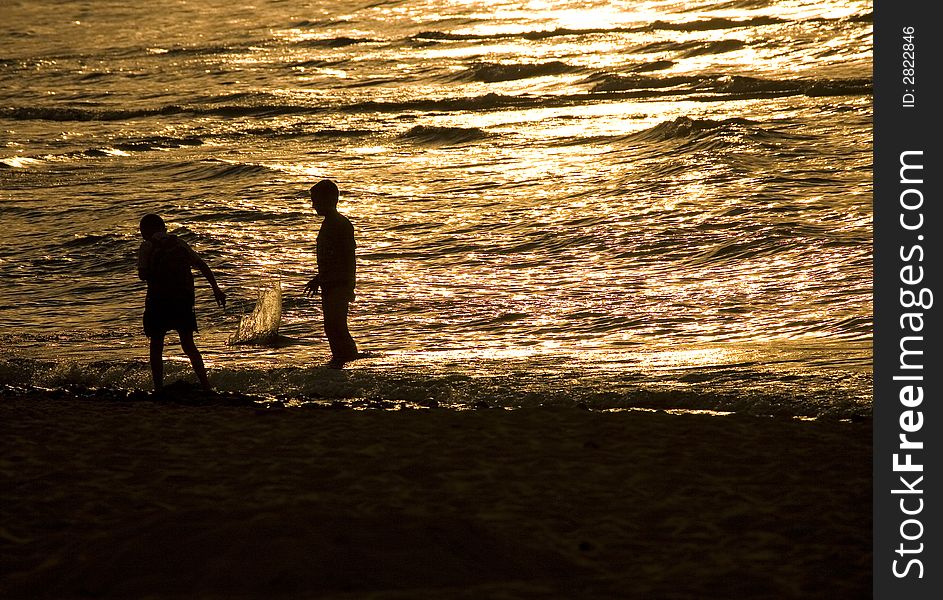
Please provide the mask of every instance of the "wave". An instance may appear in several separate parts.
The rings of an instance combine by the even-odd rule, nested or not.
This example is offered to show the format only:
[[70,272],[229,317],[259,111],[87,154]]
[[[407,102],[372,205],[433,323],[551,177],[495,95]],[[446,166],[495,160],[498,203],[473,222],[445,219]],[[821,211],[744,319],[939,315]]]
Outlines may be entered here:
[[[54,260],[38,259],[21,260],[21,275],[30,278],[41,278],[53,275],[75,276],[77,265],[81,265],[81,276],[87,278],[99,278],[99,283],[83,285],[77,282],[69,288],[73,299],[80,298],[87,300],[94,297],[100,298],[103,288],[110,284],[103,283],[126,275],[129,264],[133,264],[133,254],[140,240],[133,232],[122,234],[93,234],[77,235],[58,245]],[[50,338],[47,342],[55,344],[64,340]],[[106,337],[99,335],[99,340]],[[112,339],[121,337],[116,335]]]
[[557,28],[550,30],[534,30],[510,33],[460,33],[433,30],[416,33],[411,39],[421,41],[466,41],[508,39],[541,40],[557,37],[651,32],[656,30],[689,32],[756,27],[778,24],[787,22],[775,17],[760,16],[748,19],[736,19],[716,18],[679,22],[655,21],[651,23],[634,27],[568,28]]
[[710,92],[737,96],[754,95],[796,95],[819,96],[854,95],[868,94],[872,93],[872,80],[860,78],[809,80],[773,80],[735,75],[713,75],[657,77],[638,75],[605,75],[599,74],[585,81],[589,82],[601,80],[590,88],[590,92],[616,92],[674,88],[675,93],[689,93]]
[[179,176],[184,176],[189,180],[205,181],[209,180],[269,174],[275,171],[263,165],[252,163],[245,163],[225,161],[217,159],[205,159],[194,161],[187,161],[172,163],[162,163],[155,165],[147,165],[140,168],[144,170],[152,170],[167,171]]
[[90,72],[83,75],[78,79],[84,82],[94,81],[114,76],[114,72],[100,71]]
[[564,74],[578,70],[578,68],[559,61],[552,61],[535,64],[499,64],[485,63],[474,65],[459,75],[457,79],[490,83]]
[[285,66],[292,68],[321,68],[338,66],[349,62],[348,59],[331,60],[323,59],[310,59],[308,60],[300,61],[289,63]]
[[674,52],[685,58],[710,54],[719,54],[738,50],[747,46],[743,40],[729,39],[724,40],[675,42],[671,41],[656,42],[645,45],[635,50],[639,53],[655,53]]
[[[32,156],[17,156],[0,159],[0,168],[12,169],[16,168],[21,169],[37,166],[49,162],[59,162],[89,158],[101,158],[115,156],[126,156],[130,153],[200,146],[206,143],[203,138],[194,136],[181,137],[161,136],[154,136],[141,139],[122,141],[106,147],[97,147],[57,154],[47,154]],[[298,124],[292,126],[251,128],[240,131],[224,134],[225,137],[244,136],[257,136],[269,138],[297,138],[302,137],[338,139],[362,137],[371,135],[377,132],[371,130],[355,129],[348,130],[331,128],[319,129],[309,129],[310,124]],[[234,175],[250,173],[252,169],[236,169],[222,175]],[[255,164],[254,169],[266,169]],[[188,165],[191,163],[178,163],[178,165]]]
[[640,63],[630,68],[631,71],[636,73],[663,70],[674,66],[676,63],[670,60],[658,60],[648,62]]
[[[687,152],[715,150],[741,146],[747,146],[778,151],[784,142],[811,139],[810,137],[794,131],[788,131],[791,126],[773,127],[744,118],[737,117],[719,120],[679,117],[673,120],[660,123],[651,128],[625,135],[608,137],[599,141],[607,143],[620,144],[656,143],[677,142],[682,145],[675,150],[682,150]],[[570,142],[571,145],[593,143],[594,139],[591,137]]]
[[437,146],[450,146],[463,144],[480,140],[489,137],[487,133],[479,128],[445,127],[417,125],[401,135],[402,138],[418,144]]
[[260,39],[253,42],[245,42],[238,44],[219,44],[199,46],[180,46],[168,48],[158,47],[147,48],[147,52],[151,54],[172,56],[196,56],[225,54],[242,53],[246,52],[265,43],[265,40]]
[[[807,80],[771,80],[735,75],[672,76],[663,77],[599,73],[583,81],[592,85],[588,94],[550,95],[545,96],[488,94],[480,96],[394,101],[371,100],[344,105],[314,105],[282,103],[275,96],[235,95],[236,103],[217,103],[212,98],[204,104],[178,105],[174,104],[151,108],[131,109],[46,106],[18,106],[0,108],[0,117],[12,120],[82,121],[116,121],[163,116],[269,117],[287,115],[323,114],[328,112],[481,111],[509,108],[551,107],[612,98],[613,93],[638,98],[679,95],[710,94],[692,98],[697,100],[740,99],[796,95],[820,96],[859,95],[872,93],[872,80],[862,78]],[[490,79],[535,77],[558,71],[569,71],[572,67],[553,62],[525,66],[503,65],[496,69],[488,67],[471,75]]]
[[367,101],[348,105],[346,109],[355,112],[440,111],[442,112],[459,111],[491,110],[510,107],[520,107],[539,106],[553,101],[553,98],[512,96],[492,93],[481,96],[455,98],[425,99],[386,102],[382,101]]
[[796,241],[787,236],[774,236],[770,235],[750,240],[729,242],[720,244],[700,252],[688,261],[688,264],[700,266],[722,266],[739,263],[744,260],[786,252],[796,247]]
[[854,23],[862,22],[867,23],[873,23],[874,19],[873,12],[869,12],[862,14],[858,15],[854,15],[847,18],[847,22]]
[[690,88],[701,83],[706,78],[694,76],[679,76],[657,77],[637,75],[627,76],[617,75],[597,74],[585,81],[590,82],[602,79],[589,90],[593,92],[607,92],[666,88],[686,86]]
[[[776,1],[774,0],[733,0],[723,3],[711,6],[711,10],[731,10],[735,9],[748,10],[754,10],[762,8],[767,8]],[[687,10],[693,11],[703,9],[698,5],[694,5]]]
[[195,146],[199,146],[204,143],[201,138],[193,136],[181,137],[181,138],[165,136],[155,136],[148,138],[123,142],[114,145],[115,149],[128,152],[149,151],[159,149]]
[[787,21],[776,17],[759,16],[748,19],[740,19],[714,18],[682,22],[673,22],[655,21],[648,28],[655,30],[684,31],[688,32],[718,30],[723,29],[730,29],[746,27],[760,27],[783,23]]
[[0,118],[15,120],[77,121],[118,121],[164,114],[168,115],[183,112],[183,108],[176,105],[171,105],[158,108],[148,109],[96,109],[72,107],[46,106],[32,106],[4,107],[0,108]]
[[238,133],[245,135],[258,136],[267,138],[274,137],[288,138],[303,137],[333,138],[337,139],[363,137],[376,133],[375,131],[366,129],[337,129],[333,128],[311,129],[309,124],[296,124],[289,126],[248,128]]
[[38,165],[42,163],[42,159],[34,157],[14,156],[0,159],[0,168],[7,169],[23,169]]
[[[283,403],[330,407],[390,409],[416,407],[465,409],[499,407],[578,407],[595,410],[632,409],[732,411],[745,414],[847,418],[871,414],[870,398],[855,387],[868,388],[869,375],[808,375],[798,378],[787,372],[778,376],[769,372],[765,365],[746,364],[684,369],[661,381],[639,373],[591,373],[555,368],[552,378],[541,372],[490,373],[472,375],[452,369],[386,369],[361,366],[343,370],[320,367],[217,367],[211,371],[211,380],[221,393],[220,399],[250,403]],[[146,361],[100,361],[89,363],[14,358],[0,361],[0,396],[25,394],[72,400],[153,401],[145,392],[150,386],[150,373]],[[189,365],[178,362],[165,363],[167,382],[192,380]],[[190,390],[188,383],[170,383],[171,388]]]
[[326,108],[278,104],[237,104],[233,105],[200,106],[196,105],[167,105],[160,107],[136,109],[94,109],[70,107],[10,107],[0,108],[0,117],[15,120],[78,121],[84,122],[99,121],[118,121],[157,116],[168,116],[184,114],[197,115],[210,115],[230,117],[257,116],[274,116],[304,112],[323,112]]
[[290,24],[289,28],[317,28],[332,27],[342,23],[346,23],[350,21],[346,19],[330,19],[316,20],[304,19]]
[[372,38],[355,38],[340,36],[339,37],[308,39],[297,44],[304,47],[319,48],[338,48],[367,43],[374,43],[380,41]]
[[671,121],[662,122],[651,128],[624,137],[624,139],[636,141],[657,142],[692,138],[699,139],[709,136],[715,139],[728,138],[730,133],[741,133],[745,131],[755,135],[765,133],[756,122],[743,118],[732,118],[721,120],[699,119],[692,119],[688,117],[679,117]]
[[73,239],[60,244],[64,248],[84,248],[88,247],[103,248],[110,250],[115,250],[122,247],[127,243],[127,239],[121,236],[109,234],[98,235],[94,234],[87,234],[85,235],[76,235]]
[[285,104],[282,96],[272,93],[250,91],[218,95],[195,96],[189,104],[172,104],[131,108],[122,108],[110,106],[67,106],[57,105],[35,106],[10,106],[0,107],[0,118],[15,120],[81,121],[118,121],[160,116],[172,116],[183,115],[236,117],[249,116],[275,116],[295,113],[326,110],[326,107]]
[[[188,216],[188,222],[195,223],[206,223],[215,224],[221,222],[257,223],[276,222],[295,222],[308,216],[306,212],[296,211],[268,211],[259,209],[239,208],[227,207],[223,209],[205,210],[199,214]],[[289,306],[287,298],[284,305]]]
[[838,80],[823,80],[810,82],[803,90],[804,94],[811,97],[818,96],[830,96],[864,94],[871,94],[873,85],[871,79],[842,79]]
[[46,154],[28,157],[16,157],[0,160],[0,165],[11,168],[17,167],[21,168],[40,164],[44,162],[59,162],[90,157],[95,158],[114,156],[124,156],[132,152],[143,152],[184,147],[191,147],[203,145],[204,141],[199,137],[191,136],[185,137],[156,136],[147,138],[126,141],[117,143],[111,146],[89,148],[84,150],[68,152],[59,154]]
[[516,38],[530,40],[540,40],[554,37],[567,36],[574,36],[607,33],[616,33],[642,31],[641,29],[633,28],[594,28],[580,29],[559,28],[552,30],[546,30],[528,31],[516,33],[493,33],[489,34],[459,33],[436,31],[424,31],[412,36],[412,40],[425,41],[471,41],[505,39],[512,39]]

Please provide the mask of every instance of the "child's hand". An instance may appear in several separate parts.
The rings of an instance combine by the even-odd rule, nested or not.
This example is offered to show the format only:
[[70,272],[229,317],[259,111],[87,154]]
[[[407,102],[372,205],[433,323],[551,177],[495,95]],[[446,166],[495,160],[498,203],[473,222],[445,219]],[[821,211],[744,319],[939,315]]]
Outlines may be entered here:
[[214,288],[214,297],[217,303],[221,308],[225,308],[226,302],[226,294],[219,288]]
[[318,294],[319,284],[319,276],[316,276],[306,284],[304,290],[304,295],[308,296],[312,296]]

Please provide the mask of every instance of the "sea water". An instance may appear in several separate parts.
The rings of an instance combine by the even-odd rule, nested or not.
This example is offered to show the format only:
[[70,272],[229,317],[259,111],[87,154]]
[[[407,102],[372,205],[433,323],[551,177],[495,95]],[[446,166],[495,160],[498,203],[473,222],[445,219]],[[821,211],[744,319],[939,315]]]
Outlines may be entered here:
[[[149,387],[146,342],[141,324],[145,287],[135,273],[139,217],[155,211],[208,262],[231,300],[223,312],[197,273],[198,343],[219,389],[259,393],[437,402],[453,406],[587,403],[587,407],[672,407],[846,416],[871,410],[871,2],[850,0],[617,1],[613,2],[416,0],[364,2],[95,1],[7,0],[0,13],[0,384],[56,386],[71,383],[132,389]],[[349,325],[358,344],[374,356],[330,371],[318,300],[304,297],[303,286],[315,272],[315,239],[320,220],[311,210],[307,189],[320,178],[333,178],[341,188],[340,210],[356,227],[358,284]],[[274,347],[227,344],[273,279],[281,282],[280,334],[291,342]],[[169,376],[192,377],[171,335],[167,351]]]

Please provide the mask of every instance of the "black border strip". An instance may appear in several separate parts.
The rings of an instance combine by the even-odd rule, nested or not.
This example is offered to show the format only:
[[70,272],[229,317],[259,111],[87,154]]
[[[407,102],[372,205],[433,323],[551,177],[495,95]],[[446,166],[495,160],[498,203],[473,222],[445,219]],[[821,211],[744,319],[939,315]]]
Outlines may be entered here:
[[873,578],[874,598],[891,600],[939,598],[943,573],[943,536],[940,532],[941,497],[940,488],[943,430],[943,412],[938,407],[943,401],[943,357],[940,352],[943,293],[943,266],[940,180],[942,176],[939,112],[943,106],[936,81],[943,36],[939,22],[931,16],[931,1],[877,0],[874,4],[874,391],[873,417],[874,453],[873,511],[874,541]]

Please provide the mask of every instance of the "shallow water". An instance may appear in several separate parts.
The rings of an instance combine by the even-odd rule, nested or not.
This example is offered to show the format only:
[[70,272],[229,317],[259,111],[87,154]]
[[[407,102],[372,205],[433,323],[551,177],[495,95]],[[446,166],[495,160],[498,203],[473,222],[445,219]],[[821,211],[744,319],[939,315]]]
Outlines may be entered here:
[[[207,288],[198,289],[199,343],[220,389],[469,403],[481,399],[512,405],[581,401],[607,407],[640,405],[769,410],[788,414],[851,413],[871,410],[871,3],[862,1],[606,2],[529,2],[393,1],[335,11],[336,2],[258,2],[252,9],[216,1],[193,3],[166,0],[131,6],[121,2],[11,2],[0,25],[0,278],[0,383],[148,386],[145,341],[140,323],[144,290],[134,271],[138,219],[156,211],[206,258],[231,298],[226,312],[217,309]],[[324,176],[337,180],[342,190],[341,210],[357,228],[359,282],[350,326],[361,347],[376,354],[340,373],[317,367],[328,359],[318,304],[300,294],[313,269],[317,219],[307,202],[307,187]],[[292,342],[276,349],[226,345],[263,288],[275,280],[283,286],[282,333]],[[187,373],[176,356],[170,373]]]

